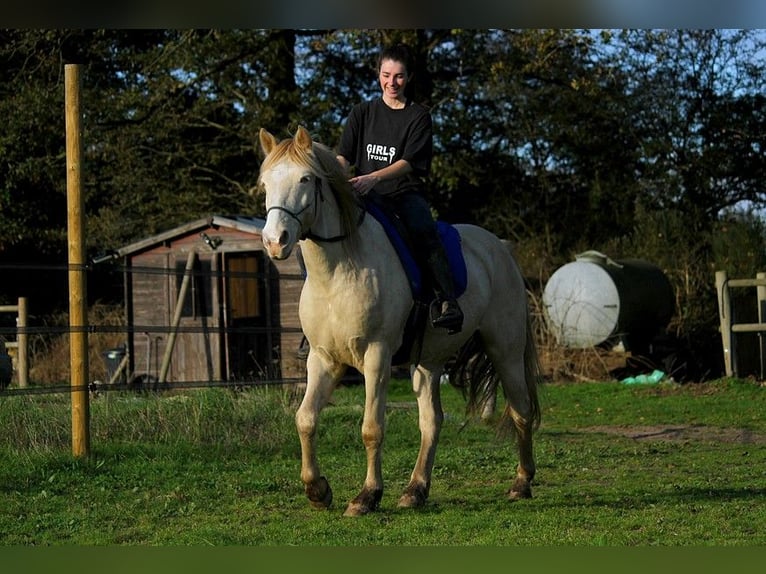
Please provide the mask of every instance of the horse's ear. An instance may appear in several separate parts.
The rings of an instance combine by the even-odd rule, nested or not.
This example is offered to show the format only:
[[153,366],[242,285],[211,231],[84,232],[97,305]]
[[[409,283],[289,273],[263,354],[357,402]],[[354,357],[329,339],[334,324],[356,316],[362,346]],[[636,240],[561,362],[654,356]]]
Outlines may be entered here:
[[274,148],[277,144],[276,138],[269,132],[265,129],[261,128],[259,132],[259,138],[262,150],[265,155],[268,155]]
[[309,133],[304,127],[300,126],[297,131],[296,135],[294,136],[294,140],[299,149],[305,149],[310,150],[312,147],[312,141],[311,137]]

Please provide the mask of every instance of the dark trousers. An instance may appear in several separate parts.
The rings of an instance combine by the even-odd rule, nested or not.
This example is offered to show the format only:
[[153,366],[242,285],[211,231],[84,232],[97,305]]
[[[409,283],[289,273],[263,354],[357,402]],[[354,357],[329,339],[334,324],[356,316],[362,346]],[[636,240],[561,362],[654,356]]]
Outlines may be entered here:
[[428,202],[422,195],[415,193],[405,193],[397,196],[384,196],[384,200],[397,215],[411,236],[413,254],[420,267],[429,273],[437,296],[441,299],[448,298],[454,298],[454,286],[445,250],[438,235],[437,227]]

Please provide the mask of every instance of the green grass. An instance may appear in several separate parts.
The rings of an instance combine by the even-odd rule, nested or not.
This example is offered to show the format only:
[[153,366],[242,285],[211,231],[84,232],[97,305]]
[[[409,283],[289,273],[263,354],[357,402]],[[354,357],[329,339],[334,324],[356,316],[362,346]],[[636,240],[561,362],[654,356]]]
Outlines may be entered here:
[[541,395],[543,422],[535,441],[538,468],[533,499],[509,504],[505,497],[517,460],[514,447],[478,421],[465,425],[464,402],[456,390],[444,386],[445,423],[437,456],[429,502],[421,511],[396,509],[396,502],[409,477],[418,447],[417,413],[407,382],[392,382],[383,464],[386,490],[379,512],[355,520],[341,516],[347,502],[358,493],[366,470],[360,436],[362,387],[340,387],[319,421],[319,461],[334,490],[335,504],[328,512],[311,509],[299,480],[300,449],[293,425],[294,401],[283,389],[260,389],[238,392],[215,389],[160,395],[103,394],[91,401],[91,459],[82,461],[71,456],[69,396],[0,396],[0,543],[6,545],[131,545],[476,546],[543,545],[590,546],[738,546],[766,544],[766,420],[766,388],[747,381],[720,381],[696,385],[625,386],[618,383],[585,383],[544,386]]

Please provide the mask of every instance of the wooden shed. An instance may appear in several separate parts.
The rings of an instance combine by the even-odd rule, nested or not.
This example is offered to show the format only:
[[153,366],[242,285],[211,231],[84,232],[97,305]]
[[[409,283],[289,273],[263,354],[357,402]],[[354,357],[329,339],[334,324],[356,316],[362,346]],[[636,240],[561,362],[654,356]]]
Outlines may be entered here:
[[298,303],[303,281],[299,264],[295,256],[279,262],[270,261],[263,248],[260,237],[265,220],[249,217],[216,215],[200,219],[123,247],[116,252],[125,265],[125,300],[128,329],[127,342],[128,372],[132,377],[146,375],[170,382],[249,381],[305,378],[305,363],[295,356],[302,337],[298,315]]

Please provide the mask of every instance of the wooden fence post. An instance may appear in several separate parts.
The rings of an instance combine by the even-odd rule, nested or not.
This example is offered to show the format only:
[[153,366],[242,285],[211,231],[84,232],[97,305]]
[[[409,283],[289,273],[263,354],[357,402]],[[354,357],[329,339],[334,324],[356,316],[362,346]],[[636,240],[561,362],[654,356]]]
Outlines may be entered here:
[[65,67],[65,107],[67,186],[69,285],[70,357],[71,382],[72,444],[73,455],[80,458],[90,456],[88,366],[87,300],[85,271],[84,212],[84,203],[82,195],[82,177],[81,103],[80,98],[81,84],[80,65],[68,63]]
[[733,376],[732,351],[731,347],[732,343],[731,328],[732,321],[727,272],[725,271],[716,271],[715,277],[718,302],[720,329],[723,348],[725,372],[727,377]]
[[17,369],[18,385],[23,388],[28,386],[29,365],[28,364],[28,336],[26,330],[28,323],[27,299],[24,297],[18,297],[17,325]]
[[0,344],[5,346],[1,351],[5,352],[5,348],[10,348],[15,349],[15,368],[13,369],[16,373],[18,386],[23,388],[28,386],[28,375],[29,371],[28,362],[28,337],[27,332],[28,320],[27,301],[25,297],[19,297],[16,305],[0,305],[0,312],[5,313],[15,313],[16,317],[16,341],[12,342],[6,342],[0,338]]
[[[766,285],[758,284],[757,289],[758,319],[759,323],[766,323]],[[766,339],[763,332],[759,332],[759,336],[760,350],[759,348],[760,364],[760,377],[762,381],[766,376]],[[762,281],[766,280],[766,273],[760,271],[756,276],[757,279]]]

